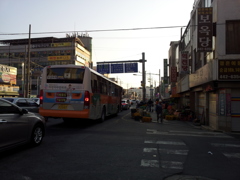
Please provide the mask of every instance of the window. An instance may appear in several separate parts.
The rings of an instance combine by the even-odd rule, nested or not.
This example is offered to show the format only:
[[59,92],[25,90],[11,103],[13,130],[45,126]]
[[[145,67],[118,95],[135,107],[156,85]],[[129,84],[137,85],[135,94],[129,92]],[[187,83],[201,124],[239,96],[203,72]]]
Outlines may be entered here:
[[229,20],[231,21],[226,21],[226,54],[240,54],[240,20]]
[[19,113],[19,109],[16,107],[6,102],[2,101],[0,101],[0,114],[16,113]]
[[75,68],[48,68],[47,71],[47,83],[83,83],[85,69]]

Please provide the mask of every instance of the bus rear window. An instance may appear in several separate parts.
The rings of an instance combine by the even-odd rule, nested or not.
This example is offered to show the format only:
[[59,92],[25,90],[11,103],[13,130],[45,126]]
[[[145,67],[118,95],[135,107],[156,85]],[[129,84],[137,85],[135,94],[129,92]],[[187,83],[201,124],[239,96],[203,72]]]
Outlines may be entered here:
[[47,83],[83,83],[84,73],[85,69],[75,68],[48,68],[47,71]]

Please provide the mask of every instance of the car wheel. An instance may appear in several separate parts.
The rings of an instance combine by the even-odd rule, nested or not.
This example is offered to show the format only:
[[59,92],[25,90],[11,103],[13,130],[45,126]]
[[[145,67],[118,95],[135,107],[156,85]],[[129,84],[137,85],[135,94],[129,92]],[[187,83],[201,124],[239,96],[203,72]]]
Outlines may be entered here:
[[43,126],[39,124],[37,124],[33,129],[31,137],[31,145],[35,146],[40,145],[43,139],[44,131]]

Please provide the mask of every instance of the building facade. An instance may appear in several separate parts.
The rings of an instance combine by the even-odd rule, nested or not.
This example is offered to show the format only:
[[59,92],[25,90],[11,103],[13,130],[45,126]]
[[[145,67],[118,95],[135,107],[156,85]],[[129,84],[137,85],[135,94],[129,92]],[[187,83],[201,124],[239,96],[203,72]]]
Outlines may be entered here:
[[176,86],[176,90],[180,96],[180,102],[190,106],[191,109],[196,113],[196,117],[200,120],[201,124],[206,125],[216,130],[231,131],[240,131],[240,46],[240,5],[239,1],[233,0],[196,0],[192,11],[190,20],[180,40],[179,47],[175,49],[179,55],[176,59],[179,58],[178,67],[178,73]]
[[[41,77],[41,72],[44,67],[49,65],[64,64],[70,64],[83,65],[88,67],[92,67],[92,57],[91,53],[92,47],[92,38],[85,34],[81,36],[75,35],[71,36],[69,35],[65,38],[46,37],[40,38],[34,38],[30,39],[30,49],[28,47],[29,39],[20,39],[4,40],[0,40],[0,64],[3,64],[15,67],[17,68],[17,84],[20,88],[19,94],[23,97],[27,88],[26,86],[26,80],[28,59],[30,60],[30,91],[26,92],[32,96],[38,96],[39,92]],[[30,50],[30,58],[28,58],[28,49]],[[84,45],[83,40],[85,43]]]

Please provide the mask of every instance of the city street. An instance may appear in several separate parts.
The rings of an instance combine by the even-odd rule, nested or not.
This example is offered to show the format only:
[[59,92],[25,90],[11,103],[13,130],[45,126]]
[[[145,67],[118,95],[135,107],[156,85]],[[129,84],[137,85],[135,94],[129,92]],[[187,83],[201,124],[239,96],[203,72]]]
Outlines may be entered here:
[[107,180],[158,180],[167,178],[177,174],[181,175],[202,176],[210,179],[225,180],[235,180],[240,179],[240,139],[232,135],[219,132],[204,130],[199,126],[193,126],[191,122],[173,120],[165,121],[161,124],[156,122],[156,114],[152,112],[153,122],[144,123],[131,119],[131,110],[124,110],[117,116],[109,118],[104,123],[90,122],[85,122],[68,124],[64,124],[62,119],[52,119],[51,117],[47,123],[47,128],[46,135],[42,143],[39,147],[31,148],[24,146],[8,152],[1,153],[0,160],[0,180],[50,180],[54,179],[61,180],[88,180],[92,179]]

